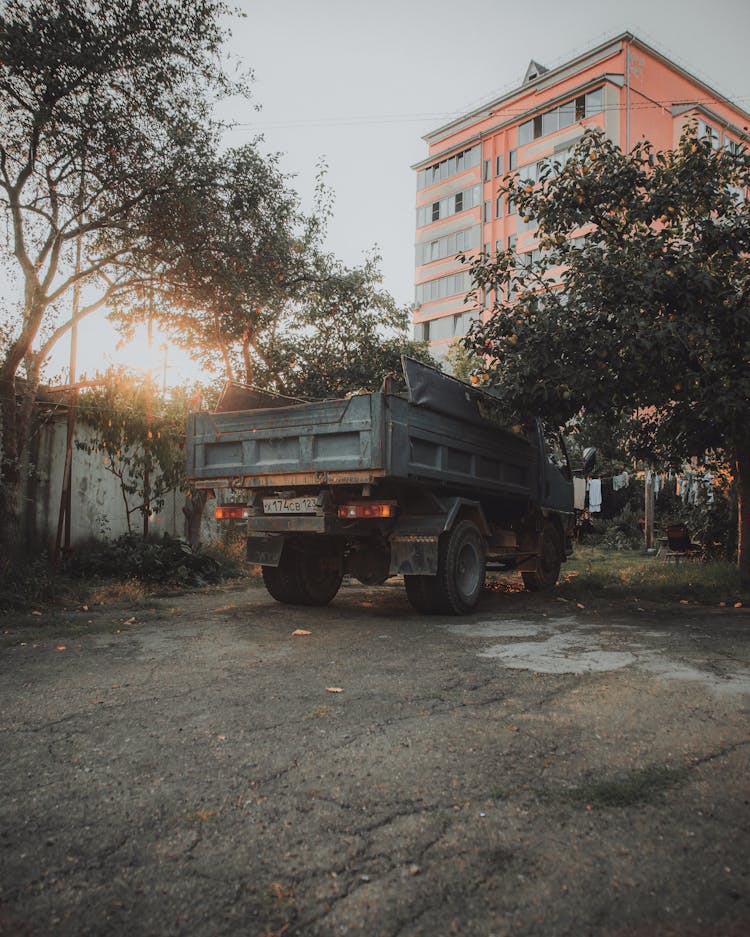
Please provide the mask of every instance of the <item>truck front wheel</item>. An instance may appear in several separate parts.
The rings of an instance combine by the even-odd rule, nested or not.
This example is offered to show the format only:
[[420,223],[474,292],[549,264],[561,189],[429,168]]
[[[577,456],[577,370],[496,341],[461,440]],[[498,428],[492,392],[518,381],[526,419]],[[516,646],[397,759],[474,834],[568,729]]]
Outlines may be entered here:
[[486,556],[482,535],[476,524],[469,520],[462,520],[441,537],[437,576],[405,576],[407,596],[415,609],[428,614],[467,614],[475,608],[481,595],[485,580]]
[[312,606],[324,606],[330,603],[339,590],[343,577],[340,552],[333,543],[316,542],[298,544],[290,543],[285,544],[278,567],[262,566],[262,577],[267,590],[273,598],[282,603]]
[[563,555],[563,547],[560,535],[555,525],[548,521],[544,524],[540,555],[536,558],[536,570],[521,572],[525,588],[529,591],[540,591],[552,589],[558,581]]

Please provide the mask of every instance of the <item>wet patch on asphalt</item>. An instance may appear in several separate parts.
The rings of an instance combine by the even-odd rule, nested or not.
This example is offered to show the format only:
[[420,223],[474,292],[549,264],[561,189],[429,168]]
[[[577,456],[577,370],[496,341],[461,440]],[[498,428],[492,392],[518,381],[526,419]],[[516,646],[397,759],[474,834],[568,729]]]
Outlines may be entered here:
[[[735,694],[750,693],[750,670],[738,666],[729,659],[717,661],[715,656],[697,664],[687,663],[665,647],[664,634],[644,629],[614,627],[610,624],[581,623],[573,615],[532,620],[514,619],[482,620],[445,626],[450,633],[463,637],[506,639],[502,642],[480,648],[476,653],[479,657],[493,659],[508,668],[543,674],[577,674],[609,672],[632,667],[657,679],[701,682],[709,692]],[[537,639],[518,642],[517,638]],[[653,646],[657,637],[659,646]]]

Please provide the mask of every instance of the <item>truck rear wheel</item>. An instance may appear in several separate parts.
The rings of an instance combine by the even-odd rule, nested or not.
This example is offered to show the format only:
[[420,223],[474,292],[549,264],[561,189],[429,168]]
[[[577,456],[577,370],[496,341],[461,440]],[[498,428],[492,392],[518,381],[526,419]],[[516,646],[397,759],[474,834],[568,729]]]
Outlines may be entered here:
[[322,544],[317,539],[315,543],[303,544],[286,543],[278,567],[262,566],[262,576],[267,590],[273,598],[282,603],[312,606],[324,606],[330,603],[339,590],[343,578],[341,558],[335,545],[328,543]]
[[525,589],[529,591],[542,591],[552,589],[558,580],[562,561],[563,549],[560,535],[555,525],[548,521],[544,525],[540,555],[538,556],[535,570],[522,572]]
[[439,613],[456,615],[469,613],[475,608],[481,595],[485,579],[486,557],[481,531],[473,521],[464,520],[459,522],[447,533],[442,536],[440,544],[437,576],[406,576],[405,581],[408,598],[415,609],[427,614]]

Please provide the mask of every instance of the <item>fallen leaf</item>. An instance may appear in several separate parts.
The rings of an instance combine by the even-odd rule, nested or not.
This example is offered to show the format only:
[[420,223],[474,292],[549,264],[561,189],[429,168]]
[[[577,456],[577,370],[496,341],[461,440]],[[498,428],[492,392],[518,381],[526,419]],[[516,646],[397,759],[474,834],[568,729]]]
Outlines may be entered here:
[[679,599],[679,604],[684,605],[689,605],[689,601],[684,599],[680,600]]
[[308,636],[312,634],[312,632],[308,630],[301,629],[297,629],[292,632],[292,636]]
[[82,610],[85,611],[89,611],[89,607],[86,603],[82,606]]
[[741,608],[743,607],[743,603],[741,602],[737,602],[734,604],[734,608]]
[[35,610],[30,613],[34,616],[41,616],[42,614],[42,612],[37,610]]
[[67,647],[64,645],[60,645],[55,648],[58,651],[63,651],[67,650]]
[[226,736],[224,735],[219,735],[218,734],[217,739],[222,742],[226,741]]
[[343,688],[337,687],[326,687],[326,691],[330,693],[336,693],[334,694],[344,693]]
[[213,817],[218,816],[218,811],[214,810],[205,810],[203,811],[199,811],[192,815],[192,818],[200,822],[205,822]]
[[585,605],[579,602],[578,604],[577,602],[577,608],[581,609],[585,609]]

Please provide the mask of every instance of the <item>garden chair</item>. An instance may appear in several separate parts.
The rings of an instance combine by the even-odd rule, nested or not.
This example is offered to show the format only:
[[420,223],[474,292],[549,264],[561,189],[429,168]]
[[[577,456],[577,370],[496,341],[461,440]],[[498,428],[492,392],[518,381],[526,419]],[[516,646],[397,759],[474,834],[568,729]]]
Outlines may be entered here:
[[683,524],[668,525],[665,531],[667,543],[667,548],[664,557],[665,562],[672,560],[677,564],[681,558],[693,558],[700,557],[702,552],[701,544],[693,543],[687,525]]

